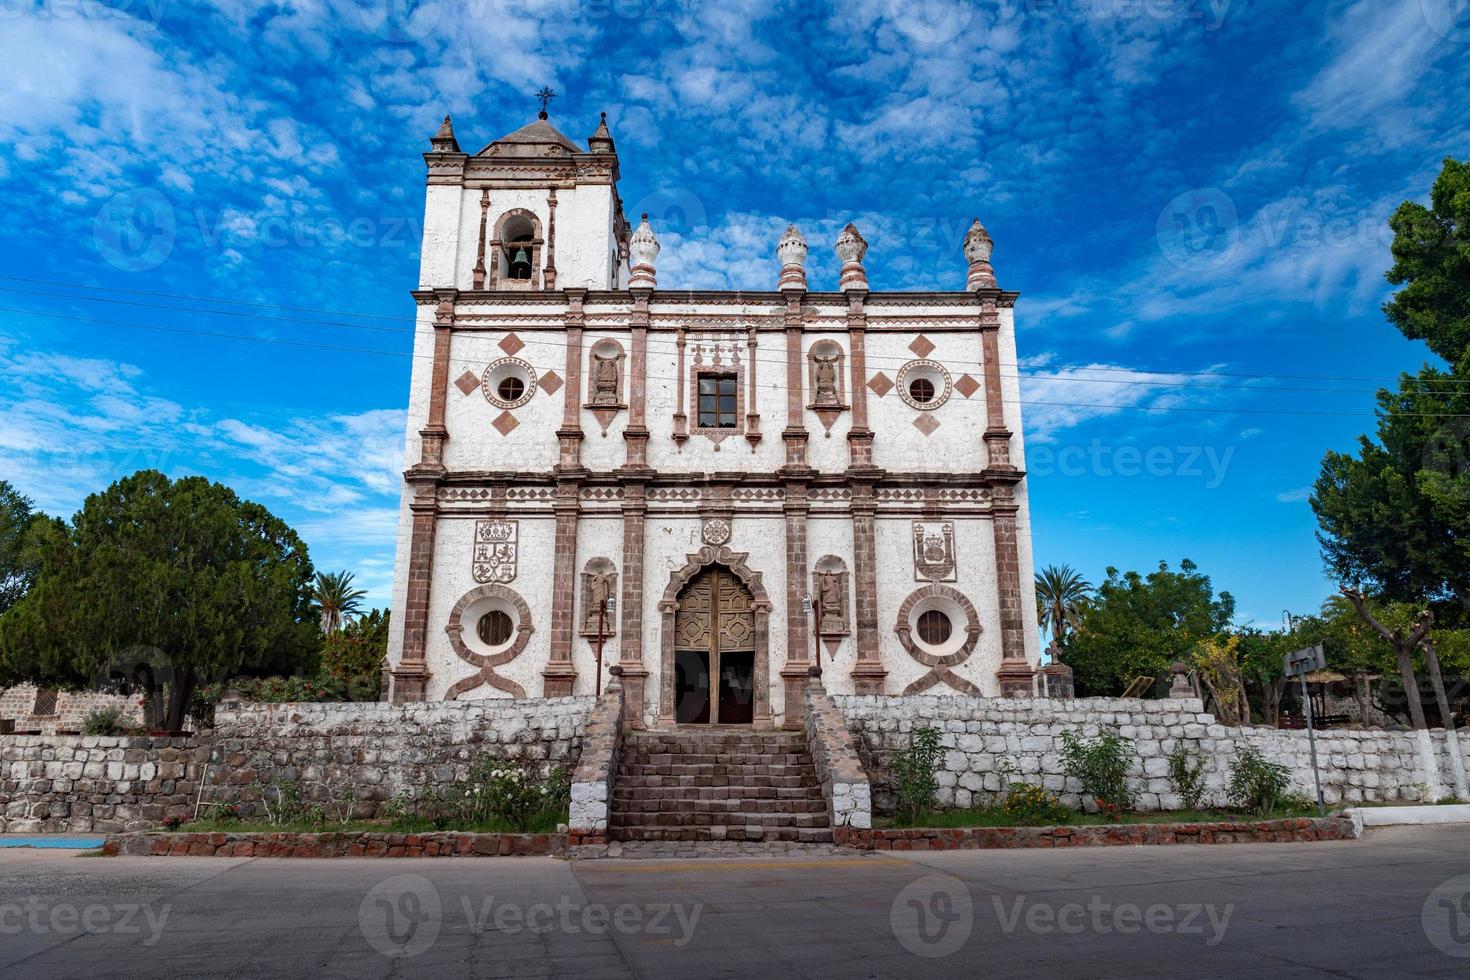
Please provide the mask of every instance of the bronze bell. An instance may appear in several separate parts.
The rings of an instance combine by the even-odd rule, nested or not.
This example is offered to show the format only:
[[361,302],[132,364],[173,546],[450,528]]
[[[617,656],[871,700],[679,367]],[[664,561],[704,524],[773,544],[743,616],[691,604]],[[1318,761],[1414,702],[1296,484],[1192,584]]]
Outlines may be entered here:
[[523,246],[514,251],[510,264],[509,277],[516,280],[529,280],[532,275],[531,257],[529,251]]

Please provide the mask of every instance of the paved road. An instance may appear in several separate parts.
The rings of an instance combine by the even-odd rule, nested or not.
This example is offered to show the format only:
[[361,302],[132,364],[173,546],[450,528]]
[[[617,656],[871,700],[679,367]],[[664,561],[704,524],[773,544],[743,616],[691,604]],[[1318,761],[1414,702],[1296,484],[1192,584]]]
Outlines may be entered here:
[[525,977],[1015,977],[1470,977],[1470,826],[1378,830],[1362,841],[1324,844],[965,852],[881,856],[681,861],[429,860],[99,859],[36,851],[0,851],[0,977],[345,977],[430,976]]

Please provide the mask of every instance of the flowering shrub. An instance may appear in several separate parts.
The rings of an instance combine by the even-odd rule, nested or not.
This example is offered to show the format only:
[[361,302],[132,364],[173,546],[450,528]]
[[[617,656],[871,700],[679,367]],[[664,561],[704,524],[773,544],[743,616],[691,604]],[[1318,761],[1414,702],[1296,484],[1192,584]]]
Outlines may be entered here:
[[411,797],[398,796],[386,803],[382,812],[397,831],[411,832],[426,825],[436,830],[469,829],[502,825],[512,831],[526,832],[535,825],[555,823],[566,814],[570,793],[570,774],[562,768],[555,768],[543,779],[524,763],[481,755],[472,762],[466,779],[445,791],[428,788]]
[[1103,731],[1095,740],[1085,741],[1074,732],[1066,731],[1061,734],[1062,747],[1061,758],[1064,771],[1081,782],[1084,793],[1094,799],[1100,812],[1114,815],[1134,808],[1137,793],[1127,783],[1127,776],[1134,754],[1133,742],[1114,732]]
[[1073,812],[1056,797],[1039,786],[1021,783],[1011,784],[1006,797],[999,807],[1017,826],[1042,826],[1068,823]]

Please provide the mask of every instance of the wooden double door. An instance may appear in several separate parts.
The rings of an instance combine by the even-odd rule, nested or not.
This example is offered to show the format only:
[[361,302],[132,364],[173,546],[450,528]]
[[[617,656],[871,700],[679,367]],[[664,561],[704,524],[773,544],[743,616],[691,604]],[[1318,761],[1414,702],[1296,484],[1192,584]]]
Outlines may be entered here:
[[752,595],[727,567],[712,564],[691,580],[679,596],[679,606],[675,616],[675,720],[682,724],[749,724],[753,722],[755,685],[755,620]]

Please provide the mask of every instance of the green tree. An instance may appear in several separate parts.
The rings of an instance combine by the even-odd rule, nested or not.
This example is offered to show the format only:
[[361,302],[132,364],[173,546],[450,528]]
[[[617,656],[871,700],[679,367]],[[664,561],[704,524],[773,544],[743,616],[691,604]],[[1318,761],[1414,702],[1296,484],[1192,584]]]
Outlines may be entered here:
[[1042,630],[1050,630],[1053,639],[1059,643],[1064,641],[1069,631],[1076,632],[1095,589],[1070,565],[1048,566],[1036,573],[1035,580],[1038,620]]
[[1391,284],[1404,286],[1383,308],[1389,320],[1410,340],[1424,340],[1435,353],[1451,364],[1458,363],[1470,347],[1470,163],[1446,158],[1432,189],[1429,209],[1415,202],[1403,202],[1388,222],[1394,234],[1392,246],[1393,265],[1385,276]]
[[361,602],[368,592],[353,587],[354,574],[346,570],[335,573],[317,573],[312,586],[312,603],[320,618],[323,632],[329,635],[341,630],[345,621],[361,612]]
[[1225,631],[1234,615],[1235,601],[1228,591],[1215,595],[1210,578],[1200,573],[1193,562],[1185,558],[1175,572],[1164,561],[1149,575],[1108,568],[1106,580],[1100,584],[1082,629],[1069,637],[1064,647],[1065,660],[1073,669],[1078,696],[1117,696],[1135,676],[1161,674],[1173,662],[1189,653],[1201,640]]
[[0,481],[0,614],[2,614],[25,594],[34,578],[34,563],[27,559],[27,537],[37,517],[33,510],[32,501],[18,492],[7,481]]
[[380,685],[382,664],[387,654],[390,619],[388,610],[375,610],[349,623],[343,629],[327,636],[323,647],[321,666],[323,674],[346,683],[349,695],[355,700],[376,699]]
[[1383,308],[1388,318],[1408,339],[1423,340],[1451,369],[1426,365],[1416,376],[1402,375],[1397,392],[1379,391],[1377,441],[1361,436],[1356,453],[1327,452],[1311,498],[1326,566],[1335,578],[1380,600],[1431,605],[1441,626],[1470,623],[1470,164],[1447,158],[1432,190],[1430,207],[1406,201],[1391,218],[1394,264],[1387,274],[1388,282],[1403,286]]
[[153,665],[172,668],[165,727],[180,728],[191,696],[202,679],[218,679],[241,668],[293,667],[315,661],[321,636],[309,603],[312,571],[306,547],[291,528],[257,504],[239,499],[231,489],[196,476],[173,481],[157,471],[141,471],[88,498],[69,527],[58,521],[45,525],[40,540],[41,568],[32,589],[0,621],[0,682],[21,680],[68,688],[88,686],[114,657],[141,647],[153,649]]

